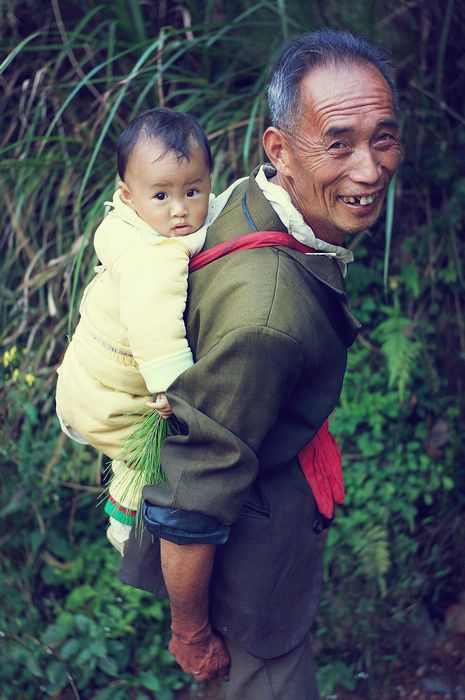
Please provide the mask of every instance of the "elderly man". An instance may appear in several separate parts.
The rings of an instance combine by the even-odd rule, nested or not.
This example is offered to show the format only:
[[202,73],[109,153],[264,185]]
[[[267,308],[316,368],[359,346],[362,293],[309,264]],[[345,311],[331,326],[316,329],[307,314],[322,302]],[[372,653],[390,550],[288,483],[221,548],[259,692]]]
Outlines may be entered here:
[[311,441],[335,406],[341,392],[347,349],[356,337],[359,326],[348,310],[343,275],[351,255],[342,245],[347,235],[367,228],[377,220],[400,155],[395,90],[391,71],[379,50],[347,32],[324,30],[292,39],[283,45],[272,72],[268,93],[272,124],[264,133],[263,144],[271,165],[262,167],[235,189],[225,209],[209,231],[206,249],[252,230],[287,232],[310,249],[295,249],[281,245],[233,252],[191,274],[187,328],[197,363],[176,380],[167,393],[175,414],[187,427],[184,435],[166,441],[161,455],[167,482],[144,488],[144,519],[149,532],[141,544],[131,538],[119,574],[128,584],[170,596],[173,635],[169,648],[183,668],[200,682],[229,675],[225,695],[236,700],[315,700],[318,695],[309,644],[309,634],[320,596],[323,548],[323,519],[298,459],[299,452]]

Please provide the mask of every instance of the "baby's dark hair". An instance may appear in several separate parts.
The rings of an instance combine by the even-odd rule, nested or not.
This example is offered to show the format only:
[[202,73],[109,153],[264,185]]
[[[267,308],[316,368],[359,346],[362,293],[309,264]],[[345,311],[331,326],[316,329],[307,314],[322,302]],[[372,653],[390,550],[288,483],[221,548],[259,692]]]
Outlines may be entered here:
[[175,151],[180,158],[190,159],[193,140],[200,147],[203,152],[206,164],[211,173],[213,166],[213,161],[207,136],[195,118],[187,113],[180,112],[164,107],[158,107],[143,112],[130,122],[120,135],[117,145],[117,166],[120,179],[124,180],[127,165],[136,145],[141,138],[154,139],[161,141],[167,151]]

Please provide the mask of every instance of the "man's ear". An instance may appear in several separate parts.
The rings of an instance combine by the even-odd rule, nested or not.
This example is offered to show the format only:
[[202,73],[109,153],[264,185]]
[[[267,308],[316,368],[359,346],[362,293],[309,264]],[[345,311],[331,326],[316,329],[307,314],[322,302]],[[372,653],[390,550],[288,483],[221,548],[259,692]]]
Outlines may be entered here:
[[129,188],[124,181],[119,181],[118,185],[120,190],[120,194],[122,202],[127,205],[134,210],[134,206],[131,192]]
[[289,160],[289,144],[284,134],[278,127],[270,126],[265,131],[263,135],[263,147],[270,161],[275,167],[277,171],[284,175],[290,175],[288,164]]

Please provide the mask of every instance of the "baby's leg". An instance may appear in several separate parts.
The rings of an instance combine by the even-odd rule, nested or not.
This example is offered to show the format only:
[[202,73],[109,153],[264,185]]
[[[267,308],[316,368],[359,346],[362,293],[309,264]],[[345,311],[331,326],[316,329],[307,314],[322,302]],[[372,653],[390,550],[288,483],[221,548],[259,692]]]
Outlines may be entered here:
[[110,516],[109,525],[106,532],[108,540],[122,555],[124,552],[124,546],[129,538],[131,528],[134,524],[136,513],[140,503],[144,482],[141,475],[128,466],[126,462],[114,459],[111,464],[112,473],[110,478],[108,498],[105,505],[105,512]]
[[85,442],[112,459],[112,475],[109,487],[109,497],[105,505],[105,512],[111,517],[107,537],[120,552],[126,540],[140,501],[142,486],[140,475],[128,468],[124,462],[116,461],[121,449],[122,443],[133,427],[136,415],[145,413],[149,395],[135,395],[113,389],[101,383],[90,374],[71,350],[70,346],[58,374],[57,389],[57,411],[69,437]]

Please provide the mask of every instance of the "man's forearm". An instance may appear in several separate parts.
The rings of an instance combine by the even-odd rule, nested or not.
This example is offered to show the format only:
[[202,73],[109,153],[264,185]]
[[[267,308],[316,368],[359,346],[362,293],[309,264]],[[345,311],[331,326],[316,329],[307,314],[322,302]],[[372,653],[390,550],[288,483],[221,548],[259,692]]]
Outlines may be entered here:
[[161,539],[160,544],[162,571],[170,599],[173,631],[177,631],[182,629],[196,631],[208,622],[208,592],[216,545],[204,544],[178,545],[166,540]]
[[162,569],[170,600],[172,617],[172,629],[173,635],[169,645],[169,650],[186,673],[190,674],[199,682],[211,680],[227,676],[230,661],[228,652],[223,641],[210,626],[208,619],[208,599],[209,585],[216,545],[206,544],[177,545],[161,538],[160,543]]

